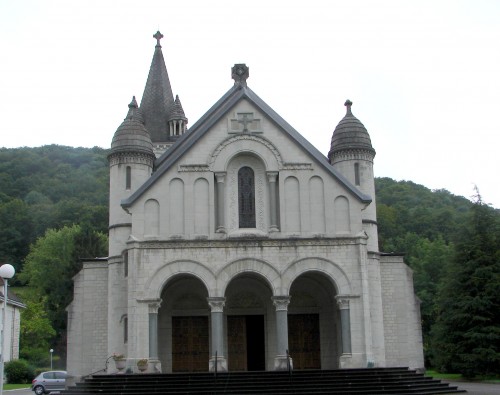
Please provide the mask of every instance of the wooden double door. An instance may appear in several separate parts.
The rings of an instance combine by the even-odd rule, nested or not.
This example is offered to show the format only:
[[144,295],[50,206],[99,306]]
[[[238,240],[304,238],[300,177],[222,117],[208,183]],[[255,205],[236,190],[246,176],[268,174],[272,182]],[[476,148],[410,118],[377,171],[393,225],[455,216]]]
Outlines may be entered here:
[[172,317],[172,372],[202,372],[208,370],[209,356],[209,341],[208,316],[191,316],[187,317]]
[[294,369],[321,369],[321,364],[319,314],[288,314],[288,331],[289,353],[293,360]]
[[265,328],[263,315],[239,315],[237,316],[227,316],[228,361],[228,367],[229,371],[256,371],[265,370]]

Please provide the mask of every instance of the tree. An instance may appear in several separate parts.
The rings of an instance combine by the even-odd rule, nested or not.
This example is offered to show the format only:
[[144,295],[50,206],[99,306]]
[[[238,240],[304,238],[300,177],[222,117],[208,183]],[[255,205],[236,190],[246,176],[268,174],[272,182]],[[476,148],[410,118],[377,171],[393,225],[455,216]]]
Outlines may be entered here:
[[50,348],[50,342],[57,333],[52,326],[45,310],[45,305],[43,300],[38,302],[34,301],[26,301],[26,308],[22,310],[21,315],[20,346],[21,344],[21,357],[25,359],[35,366],[45,366],[48,359],[48,351]]
[[500,369],[500,235],[499,220],[492,208],[482,202],[478,193],[470,215],[468,226],[464,227],[456,244],[455,257],[448,267],[441,286],[438,304],[439,308],[437,320],[432,332],[433,365],[442,370],[462,373],[466,377],[499,373]]

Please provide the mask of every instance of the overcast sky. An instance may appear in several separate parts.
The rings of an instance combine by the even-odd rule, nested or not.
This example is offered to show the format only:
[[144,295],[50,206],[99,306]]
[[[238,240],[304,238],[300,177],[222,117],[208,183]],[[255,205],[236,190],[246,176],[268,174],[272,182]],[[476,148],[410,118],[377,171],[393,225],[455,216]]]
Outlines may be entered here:
[[328,154],[332,132],[345,113],[344,100],[353,100],[352,112],[367,128],[377,153],[374,167],[376,176],[416,182],[432,189],[446,189],[455,194],[470,198],[476,184],[485,201],[500,209],[499,153],[500,144],[500,0],[406,0],[243,1],[193,0],[129,1],[87,0],[83,1],[0,0],[0,85],[1,147],[60,145],[109,148],[114,133],[127,113],[127,106],[134,94],[140,102],[156,42],[152,36],[158,29],[163,33],[162,48],[174,93],[179,95],[191,126],[233,85],[229,72],[234,63],[246,63],[250,69],[249,87],[322,152]]

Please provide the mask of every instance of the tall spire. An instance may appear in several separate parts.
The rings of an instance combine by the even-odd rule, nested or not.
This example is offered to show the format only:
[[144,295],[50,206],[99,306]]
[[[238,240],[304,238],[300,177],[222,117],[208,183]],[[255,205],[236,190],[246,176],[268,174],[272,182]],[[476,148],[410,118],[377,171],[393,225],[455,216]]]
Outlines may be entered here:
[[171,107],[174,103],[174,99],[161,47],[160,41],[164,36],[158,31],[153,36],[157,42],[148,77],[140,106],[141,112],[144,118],[145,125],[150,134],[152,142],[164,142],[168,140],[168,129],[167,125],[169,112]]

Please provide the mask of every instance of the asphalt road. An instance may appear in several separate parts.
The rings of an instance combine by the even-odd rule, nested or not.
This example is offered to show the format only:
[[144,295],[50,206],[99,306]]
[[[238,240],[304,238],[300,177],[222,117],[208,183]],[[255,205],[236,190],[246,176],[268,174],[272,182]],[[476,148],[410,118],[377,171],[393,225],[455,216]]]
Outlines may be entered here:
[[460,389],[466,390],[468,395],[500,395],[500,383],[479,383],[458,381],[454,382],[445,380],[451,385],[456,386]]
[[34,392],[32,391],[28,388],[29,389],[8,390],[3,390],[3,393],[6,395],[34,395]]

